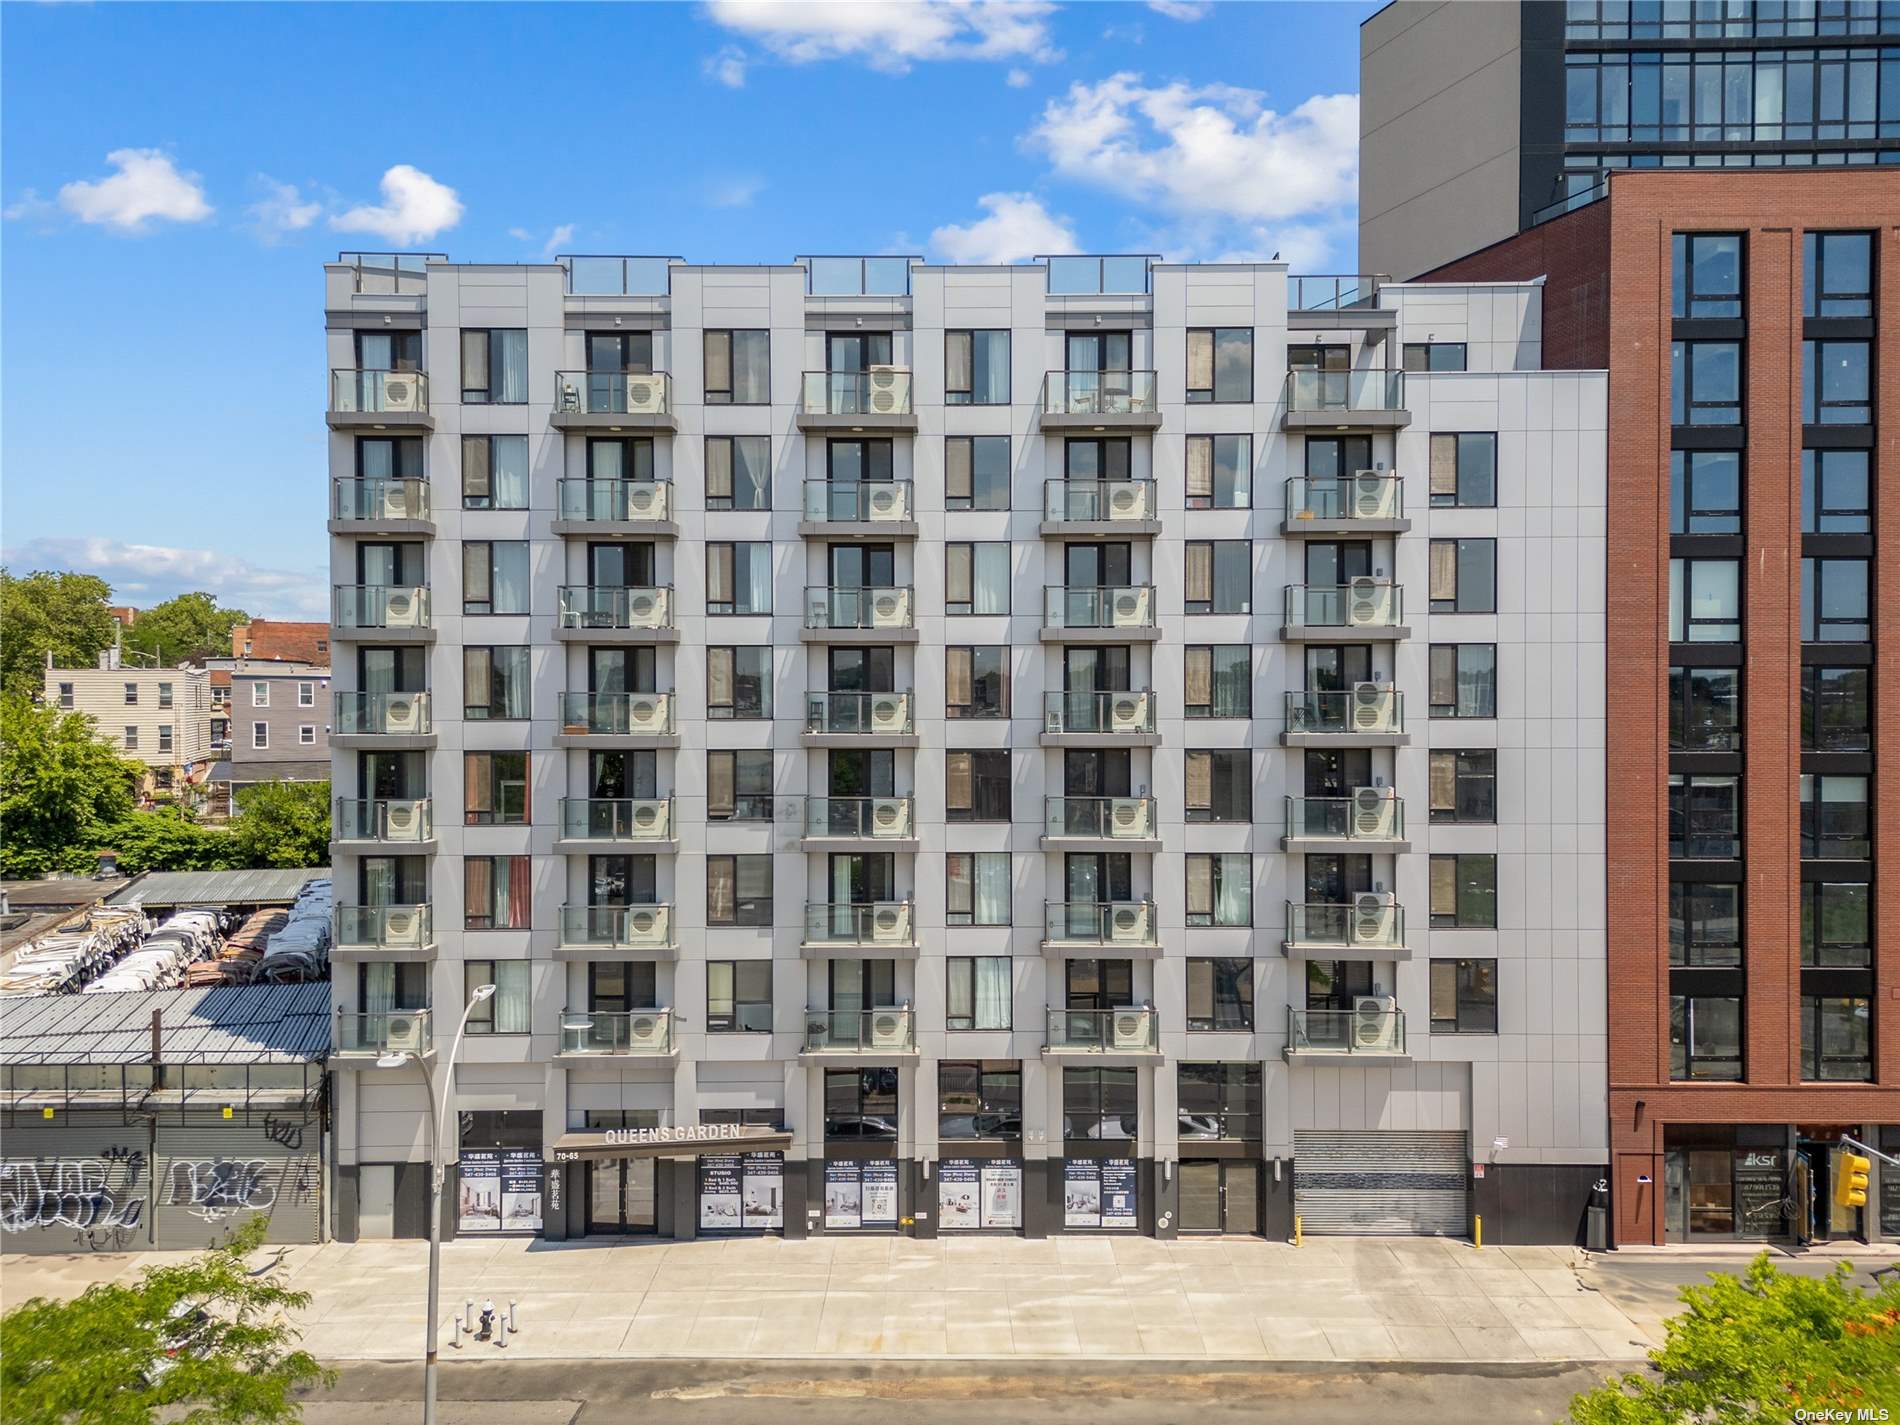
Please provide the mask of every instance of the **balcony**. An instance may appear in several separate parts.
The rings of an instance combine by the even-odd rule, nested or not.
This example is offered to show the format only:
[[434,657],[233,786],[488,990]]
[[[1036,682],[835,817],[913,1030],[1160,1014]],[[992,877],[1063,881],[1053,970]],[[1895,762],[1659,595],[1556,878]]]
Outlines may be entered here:
[[632,845],[671,848],[676,834],[672,799],[590,798],[561,798],[560,803],[560,840],[565,851],[601,849],[610,850]]
[[876,842],[882,849],[912,851],[918,849],[913,797],[886,797],[808,797],[805,802],[804,850],[812,851],[850,849],[866,842]]
[[432,958],[435,952],[431,908],[427,903],[372,906],[337,906],[334,911],[335,923],[333,954],[338,959],[367,958],[391,960],[422,960]]
[[907,1057],[915,1054],[914,1015],[908,1005],[875,1008],[859,1011],[807,1010],[802,1053],[809,1055],[841,1054],[864,1057]]
[[364,641],[380,643],[415,643],[434,642],[436,635],[432,622],[430,590],[425,586],[342,585],[333,587],[332,641]]
[[912,716],[913,696],[910,691],[894,692],[823,692],[807,694],[803,744],[809,747],[914,746],[918,745]]
[[830,539],[862,537],[880,539],[915,538],[918,532],[915,521],[912,484],[909,480],[863,481],[808,480],[804,483],[800,535],[807,537]]
[[354,799],[340,798],[335,801],[332,840],[336,844],[359,843],[400,846],[415,850],[432,849],[435,841],[431,801],[427,799]]
[[1075,949],[1112,950],[1124,958],[1151,958],[1159,953],[1156,910],[1152,900],[1120,902],[1045,902],[1044,951],[1067,951]]
[[1040,531],[1045,538],[1126,537],[1161,533],[1156,481],[1148,480],[1071,480],[1045,479],[1045,499]]
[[555,430],[672,432],[678,428],[672,405],[669,374],[663,373],[556,371],[555,376],[556,400],[549,420]]
[[1045,692],[1045,723],[1040,743],[1045,746],[1073,747],[1158,745],[1155,695],[1146,690]]
[[379,430],[388,429],[433,430],[434,421],[429,409],[427,376],[422,372],[345,369],[332,369],[327,424],[337,430]]
[[1403,492],[1401,476],[1380,470],[1365,470],[1348,477],[1327,478],[1295,477],[1286,480],[1282,535],[1291,538],[1348,535],[1394,534],[1410,531],[1411,521],[1403,516]]
[[842,951],[862,950],[880,956],[909,957],[916,953],[913,912],[909,901],[884,901],[861,903],[806,903],[802,947],[811,958],[833,957]]
[[1160,847],[1157,806],[1152,796],[1109,797],[1045,796],[1045,822],[1041,839],[1044,849],[1158,851]]
[[557,746],[608,749],[678,745],[671,692],[633,693],[564,692],[560,695],[559,718],[555,740]]
[[1125,1056],[1146,1057],[1158,1055],[1158,1013],[1150,1006],[1129,1006],[1106,1010],[1082,1009],[1052,1009],[1047,1012],[1046,1040],[1041,1053],[1046,1057],[1056,1055]]
[[916,431],[917,423],[912,401],[910,369],[885,364],[862,371],[808,371],[803,374],[800,406],[795,418],[799,429],[818,431]]
[[1287,1041],[1282,1054],[1287,1061],[1347,1061],[1366,1066],[1399,1065],[1411,1062],[1406,1045],[1404,1011],[1390,1007],[1391,1000],[1367,996],[1361,1007],[1350,1010],[1302,1010],[1289,1007]]
[[1404,372],[1372,369],[1329,371],[1298,369],[1289,371],[1283,391],[1282,429],[1397,429],[1409,425],[1411,417],[1404,405]]
[[672,1029],[672,1010],[665,1008],[649,1008],[627,1011],[562,1011],[557,1057],[624,1056],[666,1057],[675,1052]]
[[1403,718],[1403,693],[1389,686],[1366,681],[1343,691],[1290,691],[1285,694],[1285,718],[1281,744],[1292,747],[1366,748],[1407,745],[1409,741]]
[[1364,892],[1343,903],[1287,903],[1283,949],[1288,958],[1337,958],[1393,960],[1410,958],[1405,943],[1403,908],[1390,893]]
[[1289,585],[1285,587],[1283,623],[1280,636],[1284,642],[1326,642],[1385,641],[1409,638],[1410,631],[1403,621],[1403,587],[1388,580],[1359,576],[1344,585]]
[[672,959],[675,953],[672,934],[670,904],[629,905],[562,905],[556,959]]
[[1350,848],[1376,854],[1397,854],[1411,850],[1406,837],[1403,800],[1389,787],[1357,788],[1350,797],[1286,797],[1285,827],[1280,849],[1287,852],[1320,853]]
[[1157,429],[1161,424],[1155,371],[1075,371],[1051,370],[1045,376],[1039,422],[1043,429],[1107,430],[1112,429]]
[[623,536],[670,536],[678,533],[673,517],[670,481],[564,478],[557,481],[557,508],[551,531],[558,535],[582,535],[595,538]]
[[1044,625],[1040,634],[1043,642],[1089,642],[1152,641],[1159,638],[1155,612],[1156,599],[1154,586],[1073,587],[1045,585]]
[[918,635],[914,625],[914,597],[911,587],[806,587],[804,625],[800,635],[804,642],[851,644],[917,642]]
[[431,721],[430,696],[428,692],[378,692],[352,691],[334,693],[333,746],[394,750],[422,750],[434,746],[436,740]]
[[425,1008],[376,1012],[337,1011],[331,1058],[376,1058],[388,1053],[411,1052],[425,1058],[433,1054],[432,1010]]
[[1288,328],[1299,330],[1396,330],[1397,311],[1379,306],[1378,291],[1389,278],[1374,274],[1327,275],[1288,275],[1287,282]]
[[673,626],[670,587],[645,588],[616,586],[561,586],[559,593],[559,608],[555,634],[560,641],[591,643],[677,643],[679,634]]
[[364,478],[339,479],[333,482],[332,512],[328,525],[330,533],[353,535],[390,534],[431,535],[434,531],[427,480],[408,478]]

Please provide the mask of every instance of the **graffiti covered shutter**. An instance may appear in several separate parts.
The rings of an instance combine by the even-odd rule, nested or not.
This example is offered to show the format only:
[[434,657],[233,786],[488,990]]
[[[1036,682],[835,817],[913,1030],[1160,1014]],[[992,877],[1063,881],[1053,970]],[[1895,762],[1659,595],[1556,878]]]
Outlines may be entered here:
[[139,1250],[151,1246],[152,1137],[148,1123],[113,1112],[60,1112],[54,1120],[18,1119],[6,1130],[0,1152],[0,1251],[30,1253]]
[[241,1109],[227,1122],[216,1111],[191,1113],[183,1123],[162,1117],[156,1128],[159,1175],[153,1187],[158,1246],[169,1249],[201,1248],[221,1241],[251,1216],[267,1219],[266,1242],[301,1243],[318,1241],[322,1209],[321,1128],[315,1109],[291,1108],[272,1113],[253,1109],[248,1120]]

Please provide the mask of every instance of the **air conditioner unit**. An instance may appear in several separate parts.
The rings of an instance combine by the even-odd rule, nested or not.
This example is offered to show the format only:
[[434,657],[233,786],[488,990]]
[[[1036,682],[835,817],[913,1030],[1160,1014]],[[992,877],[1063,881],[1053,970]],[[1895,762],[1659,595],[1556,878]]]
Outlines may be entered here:
[[418,731],[421,719],[421,704],[417,696],[390,695],[384,706],[384,731],[394,735],[413,734]]
[[1350,581],[1347,615],[1348,624],[1357,626],[1382,625],[1389,622],[1389,594],[1386,587],[1379,581],[1367,576],[1357,576]]
[[871,802],[871,835],[881,838],[900,838],[909,835],[909,802],[902,798],[876,798]]
[[1352,792],[1351,835],[1356,838],[1393,839],[1397,835],[1398,798],[1387,789],[1379,787],[1361,787]]
[[383,597],[383,626],[391,628],[413,628],[421,626],[422,601],[418,593],[408,590],[388,590]]
[[1148,695],[1144,693],[1123,693],[1113,695],[1110,700],[1109,716],[1111,730],[1120,733],[1138,733],[1146,730],[1148,722]]
[[627,603],[629,627],[646,628],[659,627],[662,621],[663,596],[656,590],[636,590],[629,594]]
[[1110,489],[1107,502],[1109,520],[1139,520],[1146,516],[1145,502],[1142,486],[1132,483],[1118,483]]
[[631,824],[634,835],[641,838],[654,839],[665,838],[668,830],[668,804],[664,802],[641,802],[634,805],[631,815]]
[[414,946],[422,944],[422,914],[414,908],[386,909],[383,916],[383,938],[381,944]]
[[665,379],[663,375],[645,374],[632,374],[627,377],[627,394],[626,409],[629,414],[659,414],[665,411]]
[[1144,1051],[1150,1047],[1150,1010],[1138,1006],[1116,1007],[1112,1012],[1110,1040],[1112,1049],[1126,1051]]
[[663,943],[666,936],[667,917],[663,907],[633,907],[626,912],[627,940],[632,943],[650,944]]
[[902,733],[908,720],[907,697],[903,693],[873,695],[870,701],[870,724],[873,732],[892,733]]
[[1395,998],[1387,996],[1361,996],[1355,998],[1352,1025],[1352,1047],[1356,1050],[1374,1050],[1391,1049],[1396,1046],[1398,1033]]
[[1398,488],[1397,482],[1380,471],[1358,471],[1354,477],[1352,487],[1352,509],[1354,518],[1364,520],[1390,519],[1396,514],[1395,503]]
[[426,1038],[426,1020],[420,1013],[391,1013],[386,1018],[383,1048],[387,1051],[396,1052],[406,1051],[420,1053],[424,1049]]
[[1150,589],[1143,587],[1117,590],[1111,594],[1111,624],[1117,627],[1144,627],[1150,624]]
[[871,623],[873,627],[885,628],[906,627],[909,623],[909,604],[907,591],[894,589],[878,590],[871,599]]
[[902,488],[894,483],[870,485],[866,497],[866,512],[868,519],[876,521],[902,520],[906,511]]
[[1149,937],[1148,918],[1148,907],[1144,904],[1121,904],[1110,907],[1107,914],[1108,924],[1108,939],[1112,942],[1131,944],[1145,944]]
[[662,1014],[632,1014],[628,1021],[627,1043],[630,1050],[658,1051],[666,1047],[668,1018]]
[[871,940],[881,944],[899,944],[909,941],[908,907],[894,904],[876,906],[871,915]]
[[420,409],[419,376],[415,373],[404,372],[400,373],[384,373],[382,383],[383,400],[381,409],[386,412],[413,412]]
[[1358,682],[1353,685],[1350,703],[1351,729],[1356,732],[1371,733],[1391,731],[1395,729],[1397,696],[1395,691],[1372,682]]
[[644,481],[631,483],[626,486],[626,499],[628,519],[653,519],[664,518],[666,503],[666,487],[659,482]]
[[886,365],[871,365],[868,371],[868,410],[875,414],[900,414],[909,408],[911,374],[908,368]]
[[1397,903],[1394,894],[1361,893],[1354,896],[1349,924],[1350,938],[1354,944],[1375,945],[1390,945],[1396,942]]
[[391,840],[415,840],[421,824],[420,809],[416,802],[393,801],[385,803],[384,824],[385,838]]
[[901,1049],[907,1046],[907,1013],[901,1008],[872,1010],[870,1017],[870,1046],[874,1049]]
[[1138,798],[1117,798],[1111,800],[1109,830],[1112,838],[1143,838],[1149,834],[1146,799]]
[[642,733],[660,733],[666,731],[666,703],[664,697],[659,695],[636,695],[628,699],[628,723],[631,731]]
[[383,486],[382,518],[389,520],[405,520],[418,517],[419,512],[412,512],[410,496],[411,490],[407,481],[393,480]]

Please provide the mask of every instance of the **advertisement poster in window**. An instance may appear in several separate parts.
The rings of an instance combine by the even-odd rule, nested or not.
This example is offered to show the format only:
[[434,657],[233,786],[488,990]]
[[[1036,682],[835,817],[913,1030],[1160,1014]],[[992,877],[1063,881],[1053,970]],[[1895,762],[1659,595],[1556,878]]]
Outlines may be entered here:
[[777,1229],[783,1227],[783,1153],[775,1151],[745,1153],[742,1168],[743,1198],[741,1210],[741,1225],[748,1229]]
[[825,1196],[824,1223],[826,1228],[856,1229],[862,1225],[861,1206],[861,1185],[859,1164],[851,1161],[827,1162],[825,1166]]
[[939,1227],[942,1231],[973,1230],[983,1226],[984,1188],[977,1164],[971,1160],[942,1160],[937,1167],[939,1190]]
[[1102,1189],[1099,1167],[1094,1160],[1070,1160],[1064,1163],[1064,1225],[1074,1227],[1096,1227],[1101,1225]]
[[1009,1163],[985,1163],[981,1173],[982,1195],[982,1226],[987,1229],[1020,1229],[1022,1225],[1023,1171],[1021,1165]]
[[539,1232],[542,1227],[542,1182],[543,1164],[540,1152],[533,1150],[505,1150],[499,1155],[501,1230],[509,1232]]
[[501,1231],[502,1211],[501,1152],[489,1150],[465,1150],[460,1153],[458,1179],[459,1186],[458,1233]]
[[698,1224],[701,1231],[730,1231],[740,1228],[742,1220],[742,1158],[738,1155],[702,1155],[699,1160],[699,1201]]
[[1133,1229],[1138,1225],[1136,1207],[1136,1166],[1133,1159],[1101,1159],[1101,1225],[1105,1228]]
[[895,1229],[898,1222],[897,1166],[895,1160],[872,1160],[862,1163],[861,1227]]

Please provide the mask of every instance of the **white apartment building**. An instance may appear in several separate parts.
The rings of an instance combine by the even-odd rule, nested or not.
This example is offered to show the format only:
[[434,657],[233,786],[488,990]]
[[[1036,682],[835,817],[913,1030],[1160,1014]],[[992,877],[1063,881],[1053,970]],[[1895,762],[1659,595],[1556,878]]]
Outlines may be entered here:
[[[1289,278],[1283,265],[1179,265],[1111,255],[967,268],[900,258],[807,258],[774,267],[582,256],[547,265],[463,265],[426,255],[348,254],[327,268],[337,890],[334,1230],[343,1238],[424,1232],[429,1103],[416,1063],[453,1102],[451,1231],[620,1232],[1229,1232],[1464,1231],[1479,1211],[1493,1240],[1571,1240],[1606,1161],[1603,866],[1605,376],[1539,369],[1540,289]],[[446,1065],[471,990],[488,983],[455,1065]]]
[[44,704],[94,718],[98,737],[128,757],[144,762],[151,771],[149,787],[162,790],[181,785],[211,757],[211,698],[208,673],[202,668],[179,667],[159,668],[124,664],[117,646],[100,652],[96,666],[88,668],[55,668],[49,653],[43,678],[42,697]]

